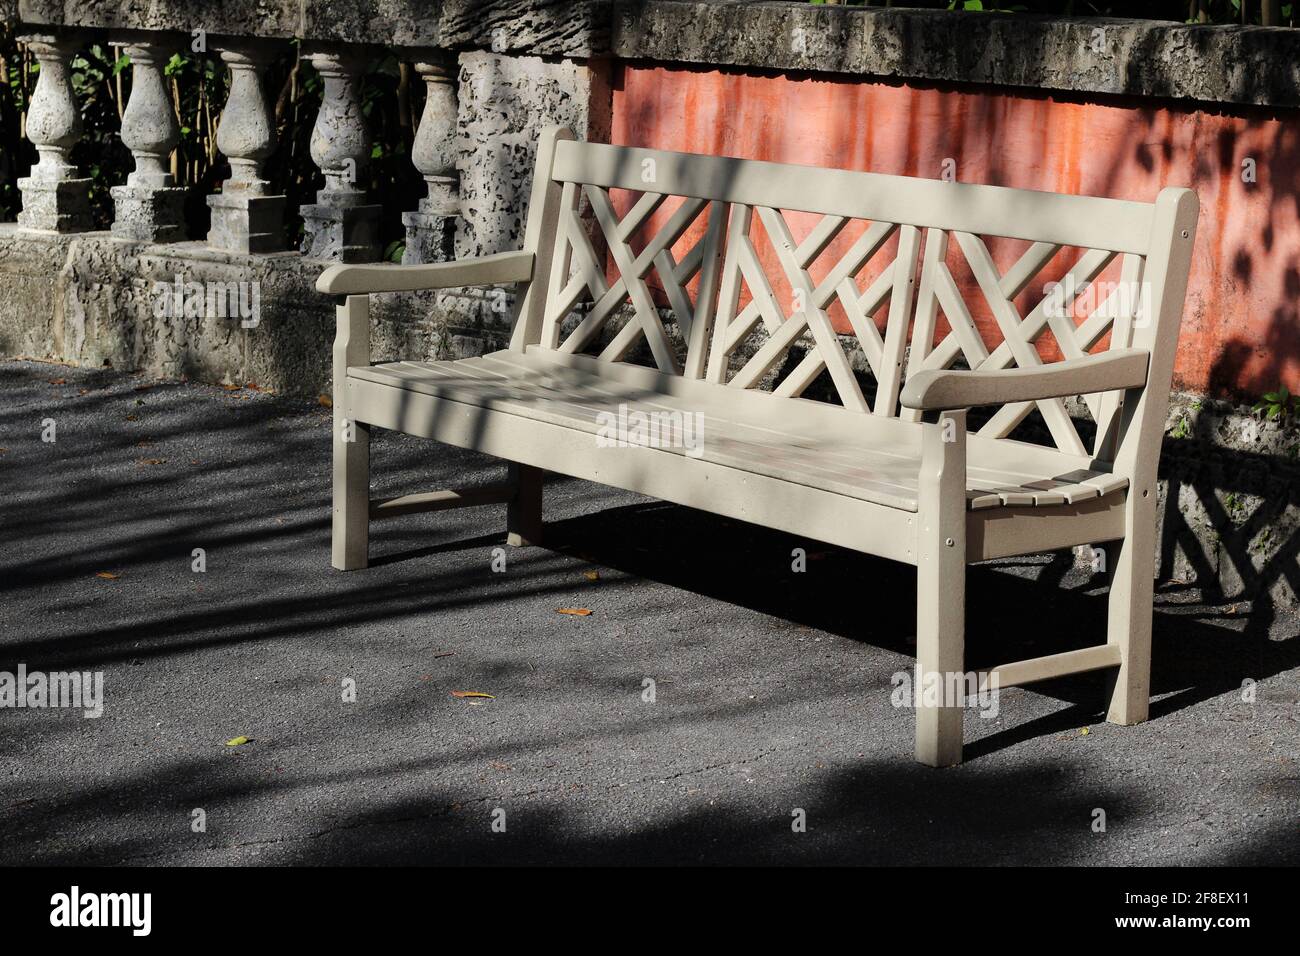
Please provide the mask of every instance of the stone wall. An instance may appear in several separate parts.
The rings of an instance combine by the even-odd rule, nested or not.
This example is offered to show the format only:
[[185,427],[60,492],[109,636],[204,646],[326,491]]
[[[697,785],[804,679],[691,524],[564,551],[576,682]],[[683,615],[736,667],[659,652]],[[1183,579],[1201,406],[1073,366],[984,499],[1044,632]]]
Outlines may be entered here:
[[[196,242],[160,244],[124,243],[103,232],[45,239],[18,235],[14,224],[0,224],[0,271],[5,291],[0,297],[0,355],[140,371],[152,377],[255,386],[263,390],[312,398],[330,392],[330,349],[333,336],[333,301],[314,290],[324,264],[294,254],[240,255],[214,251]],[[509,336],[509,299],[475,292],[376,295],[372,311],[375,360],[414,357],[451,358],[503,347]],[[194,287],[217,290],[224,312],[205,301],[202,314],[187,314]],[[235,288],[242,299],[221,295],[222,288]],[[176,288],[182,292],[181,308],[174,307]]]

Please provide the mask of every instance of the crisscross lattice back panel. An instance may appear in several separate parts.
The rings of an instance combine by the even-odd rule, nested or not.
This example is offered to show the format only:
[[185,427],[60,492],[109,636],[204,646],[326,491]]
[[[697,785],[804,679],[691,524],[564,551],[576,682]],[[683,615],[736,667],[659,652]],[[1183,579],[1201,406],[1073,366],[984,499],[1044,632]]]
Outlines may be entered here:
[[[1142,275],[1153,216],[1148,204],[590,144],[558,143],[552,177],[564,186],[540,344],[568,352],[588,351],[620,308],[630,308],[632,319],[600,345],[599,358],[620,362],[643,338],[658,369],[746,389],[768,384],[779,396],[800,397],[815,391],[857,412],[916,420],[917,414],[898,405],[904,377],[922,369],[1031,367],[1109,347],[1151,347],[1156,332],[1140,320]],[[1062,399],[1010,404],[994,410],[978,431],[989,438],[1007,438],[1032,416],[1040,417],[1051,442],[1063,452],[1109,457],[1123,396],[1084,396],[1098,433],[1088,449]],[[673,350],[658,307],[669,307],[686,342],[685,361]],[[608,253],[599,255],[578,208],[586,200]],[[563,322],[583,299],[592,305],[574,327]]]
[[[716,294],[716,282],[726,217],[726,204],[644,190],[620,218],[607,188],[565,182],[555,240],[556,244],[542,333],[542,345],[565,352],[581,352],[588,349],[621,308],[630,305],[633,318],[602,347],[599,358],[619,362],[643,337],[658,368],[663,372],[701,377]],[[666,298],[688,347],[683,369],[662,322],[651,286],[652,276]],[[608,253],[610,270],[598,254],[579,212],[579,191],[587,199]],[[590,300],[590,309],[576,326],[565,334],[564,321],[582,300]],[[665,211],[653,232],[646,228],[652,217],[668,204],[676,207]],[[702,222],[694,237],[685,236],[692,226]]]
[[[1138,340],[1144,256],[1102,249],[1065,249],[1052,242],[1001,244],[1010,265],[1000,270],[990,250],[990,240],[967,232],[929,229],[927,235],[907,373],[958,365],[981,370],[1037,367],[1054,360],[1076,358],[1106,348],[1126,348],[1148,344]],[[990,438],[1006,438],[1032,414],[1038,413],[1054,445],[1061,451],[1105,457],[1112,449],[1123,395],[1114,392],[1083,396],[1085,408],[1096,424],[1096,439],[1088,449],[1062,399],[1013,403],[998,407],[977,432]],[[903,408],[901,414],[916,421],[917,413]]]

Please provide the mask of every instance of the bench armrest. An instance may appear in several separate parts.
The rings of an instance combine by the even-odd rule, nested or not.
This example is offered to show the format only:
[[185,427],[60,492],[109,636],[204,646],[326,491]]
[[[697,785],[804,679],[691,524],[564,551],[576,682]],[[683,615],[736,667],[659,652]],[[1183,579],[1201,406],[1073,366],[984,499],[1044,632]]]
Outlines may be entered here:
[[1141,387],[1147,381],[1149,352],[1138,349],[1115,349],[1100,354],[1034,367],[988,371],[930,370],[919,372],[908,380],[899,398],[903,406],[924,411],[960,409],[985,405],[1038,400]]
[[345,295],[428,290],[515,283],[528,280],[533,276],[534,256],[532,252],[514,251],[457,261],[409,266],[379,264],[335,265],[325,269],[316,282],[317,292],[333,295]]

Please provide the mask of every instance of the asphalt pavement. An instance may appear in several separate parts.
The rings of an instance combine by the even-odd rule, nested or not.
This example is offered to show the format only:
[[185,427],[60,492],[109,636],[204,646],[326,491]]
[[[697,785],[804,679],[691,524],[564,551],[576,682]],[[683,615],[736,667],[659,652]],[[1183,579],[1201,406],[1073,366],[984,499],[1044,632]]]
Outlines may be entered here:
[[[329,408],[248,390],[152,381],[118,372],[14,362],[0,364],[0,671],[102,673],[103,716],[68,708],[0,707],[0,863],[176,864],[511,863],[1237,864],[1300,863],[1300,623],[1294,613],[1256,604],[1212,607],[1179,582],[1158,583],[1152,720],[1127,729],[1102,722],[1103,678],[1094,674],[1001,692],[996,717],[967,712],[965,764],[939,771],[912,762],[913,712],[894,705],[893,680],[913,667],[915,585],[909,568],[575,480],[556,478],[545,487],[546,548],[505,549],[501,505],[394,519],[372,527],[372,568],[345,574],[329,567]],[[970,573],[968,664],[975,668],[1104,640],[1105,588],[1060,554],[980,566]],[[373,446],[377,496],[498,480],[503,462],[409,437],[380,434]],[[794,548],[808,552],[807,571],[791,570]]]

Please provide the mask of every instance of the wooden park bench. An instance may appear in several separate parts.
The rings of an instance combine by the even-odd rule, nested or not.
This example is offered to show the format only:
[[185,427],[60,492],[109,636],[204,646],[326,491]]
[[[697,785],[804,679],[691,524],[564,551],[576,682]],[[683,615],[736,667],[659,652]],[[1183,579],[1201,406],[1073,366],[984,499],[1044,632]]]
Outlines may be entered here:
[[[317,289],[341,298],[334,354],[334,566],[345,571],[367,566],[369,520],[390,515],[504,501],[511,544],[540,541],[543,471],[590,480],[917,566],[917,678],[964,676],[965,580],[967,563],[1085,545],[1104,549],[1111,586],[1106,643],[1001,666],[979,675],[997,688],[1103,668],[1115,674],[1107,719],[1127,725],[1147,718],[1155,538],[1156,473],[1198,209],[1193,191],[1167,187],[1152,204],[577,142],[558,128],[541,138],[522,251],[421,266],[340,265],[324,271]],[[510,347],[476,359],[370,363],[369,294],[499,284],[516,286]],[[370,500],[368,432],[377,426],[485,452],[511,462],[506,485]],[[964,698],[917,700],[916,758],[933,766],[961,761]],[[601,441],[612,421],[630,421],[632,411],[665,423],[701,422],[698,444]],[[1106,302],[1076,316],[1075,299],[1104,273],[1120,276]],[[1040,298],[1034,280],[1052,261],[1072,263],[1055,291]],[[1086,444],[1064,400],[1079,396],[1097,425]],[[1011,435],[1033,414],[1049,445]],[[872,375],[856,376],[845,347],[855,339]],[[985,236],[1018,255],[1000,270]],[[969,408],[993,411],[967,432]],[[820,382],[827,401],[801,397]],[[791,223],[812,226],[796,240]]]

